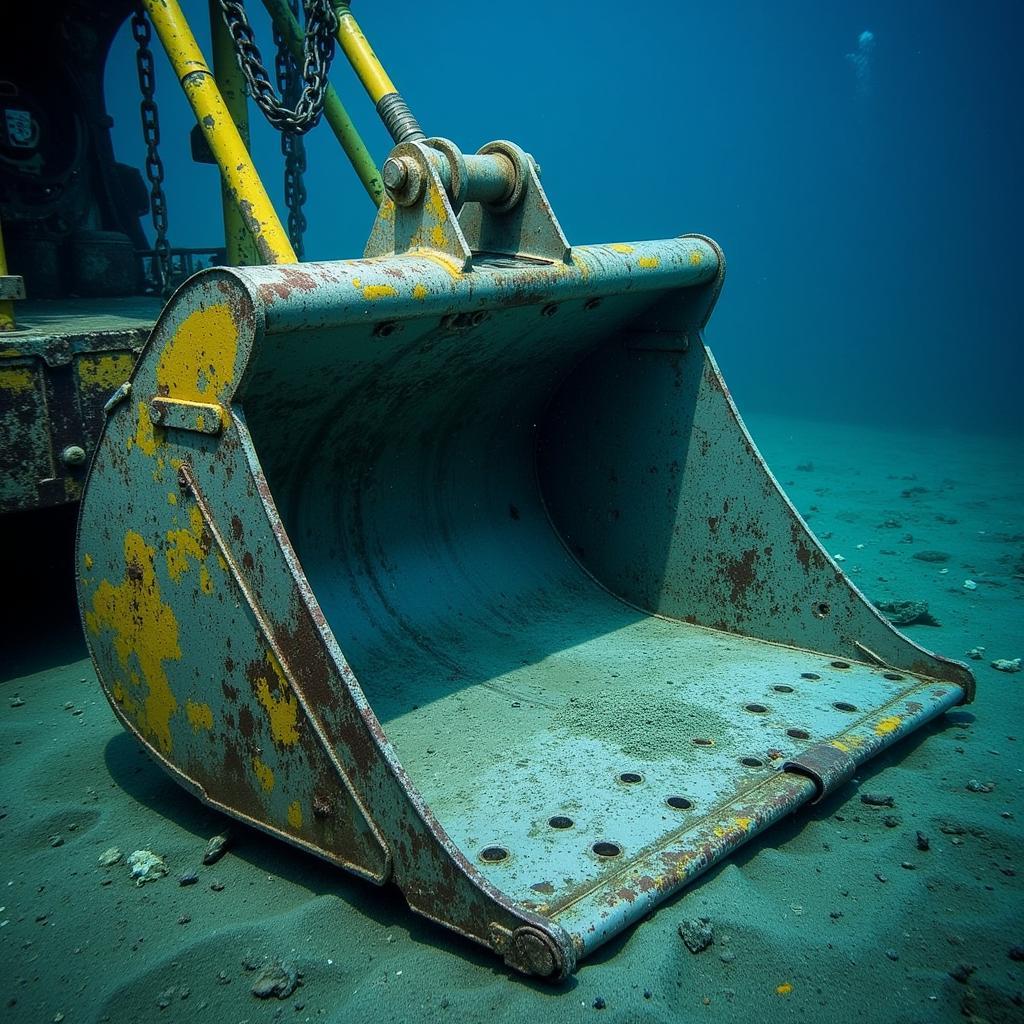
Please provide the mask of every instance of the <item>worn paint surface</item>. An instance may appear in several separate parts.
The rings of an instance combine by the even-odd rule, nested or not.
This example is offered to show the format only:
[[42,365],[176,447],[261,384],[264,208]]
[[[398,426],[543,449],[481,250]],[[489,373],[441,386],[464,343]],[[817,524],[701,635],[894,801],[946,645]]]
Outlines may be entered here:
[[[102,408],[113,390],[128,379],[135,356],[155,318],[156,308],[151,302],[152,316],[144,326],[126,326],[118,315],[74,317],[66,315],[61,303],[25,303],[19,314],[18,330],[0,335],[0,513],[44,507],[78,500],[102,421]],[[77,462],[63,457],[68,448],[81,449]]]
[[[111,410],[82,507],[79,596],[98,673],[118,715],[178,780],[209,802],[372,880],[397,884],[415,910],[493,949],[517,969],[555,977],[754,835],[849,776],[855,766],[970,693],[968,672],[915,646],[881,619],[831,562],[782,494],[741,425],[700,333],[721,287],[721,255],[709,240],[696,237],[574,249],[567,260],[480,254],[466,274],[443,253],[428,251],[344,262],[204,272],[168,308],[132,376],[132,398]],[[208,435],[187,420],[151,422],[153,400],[213,403],[225,409],[222,431]]]

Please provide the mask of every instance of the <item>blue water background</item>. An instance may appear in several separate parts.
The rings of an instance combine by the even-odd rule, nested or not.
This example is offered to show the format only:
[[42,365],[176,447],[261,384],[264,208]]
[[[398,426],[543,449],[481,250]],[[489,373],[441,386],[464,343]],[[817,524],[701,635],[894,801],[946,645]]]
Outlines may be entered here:
[[[1024,7],[1022,0],[837,2],[578,2],[532,5],[451,2],[428,6],[397,1],[389,5],[358,1],[353,8],[378,53],[428,133],[448,136],[469,152],[493,138],[512,138],[537,156],[552,204],[571,243],[619,241],[702,231],[725,248],[729,276],[707,335],[741,409],[960,433],[1021,431],[1024,198],[1021,191]],[[192,120],[165,58],[158,52],[158,89],[173,245],[220,244],[220,216],[216,169],[191,163],[186,135]],[[375,212],[324,122],[309,138],[307,259],[358,257]],[[119,159],[142,166],[133,47],[126,29],[115,44],[106,80]],[[341,57],[331,75],[379,164],[391,148],[369,102]],[[268,187],[283,211],[278,140],[254,110],[254,151]],[[206,2],[184,1],[197,35],[209,54]],[[274,50],[260,4],[248,0],[269,60]],[[874,38],[866,55],[857,40],[866,29]]]

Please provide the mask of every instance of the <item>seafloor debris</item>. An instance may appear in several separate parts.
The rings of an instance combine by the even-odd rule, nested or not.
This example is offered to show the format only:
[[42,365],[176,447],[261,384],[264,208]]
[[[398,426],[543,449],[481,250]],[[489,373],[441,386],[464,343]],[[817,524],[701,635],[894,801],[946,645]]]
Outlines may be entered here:
[[977,589],[977,582],[969,578],[964,580],[962,585],[963,589],[967,590],[972,591]]
[[203,857],[203,863],[206,865],[212,865],[222,857],[231,844],[233,836],[229,829],[213,837],[209,841],[206,847]]
[[949,561],[950,555],[946,552],[935,550],[921,550],[915,552],[912,557],[917,560],[932,563],[943,563]]
[[940,626],[940,624],[929,611],[927,603],[918,601],[884,601],[875,603],[876,607],[896,626],[922,625]]
[[678,927],[679,934],[690,952],[696,954],[708,948],[714,941],[714,933],[709,917],[684,920]]
[[196,870],[192,869],[180,875],[178,880],[179,886],[184,887],[190,886],[195,884],[199,881],[199,876]]
[[168,875],[168,869],[162,857],[149,850],[136,850],[129,857],[127,862],[133,879],[135,879],[137,887]]
[[989,793],[993,791],[995,787],[995,783],[991,782],[982,783],[975,779],[970,779],[967,783],[965,788],[970,792],[981,793]]
[[916,846],[919,851],[928,851],[930,848],[930,842],[928,836],[921,831],[917,831],[916,836]]
[[1022,658],[1014,659],[997,659],[991,662],[991,667],[1000,671],[1010,673],[1020,672],[1022,668]]
[[866,805],[880,807],[894,807],[895,802],[893,795],[868,792],[862,792],[860,795],[860,801]]
[[983,660],[984,656],[985,648],[984,646],[977,646],[966,652],[966,657],[967,657],[973,660]]
[[107,849],[100,855],[97,862],[99,866],[104,867],[112,866],[121,861],[123,855],[120,849],[115,846]]
[[[301,975],[294,964],[287,960],[266,960],[259,969],[251,989],[252,994],[258,998],[264,999],[276,996],[279,999],[287,999],[301,983]],[[247,960],[242,962],[249,970],[251,961]]]

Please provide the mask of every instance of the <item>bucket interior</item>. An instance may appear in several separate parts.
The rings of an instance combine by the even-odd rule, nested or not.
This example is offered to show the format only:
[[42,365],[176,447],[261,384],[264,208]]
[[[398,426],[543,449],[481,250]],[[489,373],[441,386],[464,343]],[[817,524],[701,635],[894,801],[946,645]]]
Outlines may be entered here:
[[[685,370],[676,351],[628,352],[624,340],[653,297],[625,294],[588,309],[583,301],[485,310],[486,316],[398,321],[386,334],[368,324],[267,336],[240,406],[286,529],[326,619],[401,762],[446,831],[485,874],[516,899],[544,910],[738,792],[771,776],[770,756],[786,756],[849,725],[857,706],[883,706],[899,685],[859,665],[834,668],[827,658],[737,636],[651,612],[592,574],[584,552],[572,551],[574,523],[564,521],[565,503],[548,500],[568,474],[650,472],[664,481],[663,513],[643,515],[647,594],[660,550],[685,523],[675,522],[673,492],[682,486],[688,462],[706,457],[692,440],[700,355]],[[600,443],[561,421],[590,402],[613,402],[621,384],[621,433]],[[607,515],[628,514],[629,488],[621,489]],[[665,577],[656,586],[670,590],[679,582]]]

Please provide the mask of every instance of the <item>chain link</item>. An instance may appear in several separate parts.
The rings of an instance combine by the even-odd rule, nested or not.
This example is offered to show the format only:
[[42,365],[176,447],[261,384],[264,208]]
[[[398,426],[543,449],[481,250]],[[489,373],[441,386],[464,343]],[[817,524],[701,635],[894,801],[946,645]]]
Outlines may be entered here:
[[[299,261],[304,258],[304,235],[307,225],[303,209],[307,196],[303,178],[306,168],[306,151],[302,136],[284,128],[281,132],[280,144],[285,163],[284,178],[285,201],[288,211],[288,235]],[[284,103],[294,107],[298,101],[298,70],[284,33],[275,25],[274,38],[277,50],[275,64],[277,87]],[[298,22],[298,0],[289,0],[289,9]]]
[[131,25],[137,48],[137,76],[142,97],[140,108],[143,138],[147,149],[145,169],[150,188],[150,207],[155,236],[154,247],[155,258],[154,265],[157,286],[161,293],[165,292],[170,281],[171,250],[167,237],[168,223],[166,197],[163,189],[164,167],[158,148],[160,140],[159,114],[155,99],[155,69],[152,52],[149,46],[151,39],[151,27],[141,7],[133,13]]
[[325,92],[328,84],[327,74],[334,55],[334,37],[337,27],[337,17],[330,0],[303,0],[306,28],[303,44],[302,90],[293,107],[275,93],[244,9],[243,0],[219,0],[222,16],[234,43],[239,66],[246,80],[251,95],[269,122],[280,131],[289,131],[297,135],[304,134],[316,125],[322,116]]

